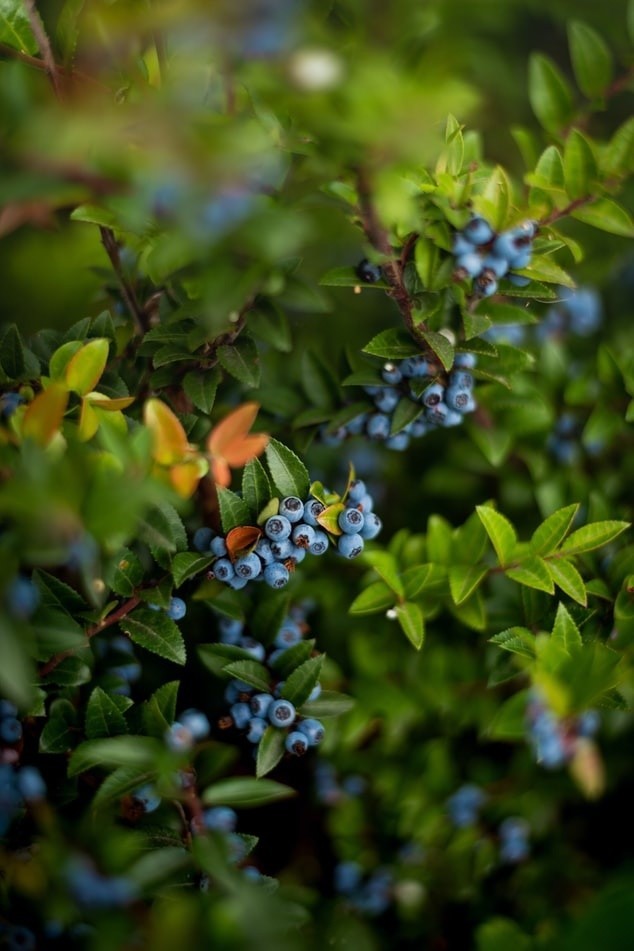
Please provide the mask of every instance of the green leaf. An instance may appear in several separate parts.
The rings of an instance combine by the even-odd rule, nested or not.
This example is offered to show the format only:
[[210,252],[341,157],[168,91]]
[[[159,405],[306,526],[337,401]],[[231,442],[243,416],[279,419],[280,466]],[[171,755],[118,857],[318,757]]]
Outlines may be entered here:
[[339,402],[337,385],[329,371],[314,353],[309,350],[305,350],[301,359],[301,379],[302,387],[308,400],[315,405],[330,410]]
[[145,731],[152,736],[163,738],[168,728],[175,721],[177,696],[180,685],[180,681],[173,681],[160,685],[142,706],[142,718]]
[[420,354],[420,348],[414,344],[410,337],[401,328],[391,328],[381,332],[371,339],[363,349],[365,353],[391,360],[396,360]]
[[88,740],[80,744],[71,756],[68,767],[68,776],[72,777],[89,769],[97,767],[103,768],[122,767],[152,768],[165,747],[155,738],[140,736],[119,736],[102,739]]
[[282,758],[285,751],[285,743],[286,731],[277,728],[271,725],[266,730],[258,746],[256,765],[256,775],[259,779],[264,776],[275,768]]
[[[6,329],[0,341],[0,365],[4,371],[9,380],[18,380],[23,378],[26,368],[25,355],[25,351],[21,336],[17,327],[15,324],[11,324]],[[0,0],[0,4],[4,1]]]
[[354,699],[335,691],[327,691],[323,690],[317,699],[304,704],[299,712],[305,717],[314,717],[320,719],[342,715],[352,709],[354,705]]
[[187,552],[180,552],[172,558],[171,569],[174,583],[177,588],[181,586],[185,581],[206,570],[214,560],[214,556],[207,556],[199,553]]
[[255,387],[259,385],[261,374],[260,360],[257,346],[251,338],[243,336],[234,344],[218,347],[217,354],[218,361],[223,368],[240,382],[248,387]]
[[73,355],[66,367],[64,375],[66,384],[70,390],[82,396],[94,390],[105,369],[109,353],[110,343],[106,338],[97,338],[87,342]]
[[361,285],[365,288],[375,288],[381,290],[385,290],[389,285],[383,280],[371,284],[367,284],[361,281],[355,270],[349,267],[338,267],[328,270],[322,277],[319,282],[321,286],[343,286],[352,287]]
[[606,232],[620,236],[630,238],[634,237],[634,224],[628,212],[611,199],[606,198],[594,199],[590,204],[577,208],[570,213],[572,217],[584,223]]
[[410,567],[403,572],[401,577],[405,599],[411,600],[426,589],[437,587],[440,585],[444,586],[446,579],[446,572],[444,568],[438,565],[430,564],[424,564]]
[[248,660],[244,659],[231,662],[224,667],[223,674],[227,674],[233,678],[243,681],[261,692],[269,692],[270,688],[270,678],[266,667],[253,659]]
[[395,558],[391,553],[383,551],[369,551],[364,553],[363,557],[363,561],[371,565],[384,582],[385,581],[396,595],[401,597],[404,596],[403,584],[400,575],[398,565]]
[[416,602],[405,602],[395,606],[395,610],[398,621],[403,631],[414,647],[419,651],[422,646],[424,641],[425,633],[424,616],[420,607]]
[[555,551],[568,533],[579,508],[579,502],[559,509],[546,518],[534,532],[530,542],[531,551],[536,555],[547,555]]
[[515,922],[506,918],[496,917],[488,920],[477,929],[477,951],[508,951],[512,949],[516,951],[531,951],[534,944]]
[[496,552],[500,565],[504,566],[510,562],[517,543],[517,536],[514,528],[509,520],[494,509],[488,506],[481,505],[476,507],[478,515]]
[[564,152],[564,174],[566,190],[572,199],[582,198],[591,193],[593,184],[598,174],[597,164],[592,147],[587,139],[577,129],[573,129],[567,137]]
[[560,603],[557,610],[555,621],[552,631],[552,639],[560,643],[563,648],[569,653],[582,647],[582,640],[578,629],[568,611],[564,605]]
[[277,350],[284,353],[291,353],[293,346],[290,325],[286,313],[280,308],[272,306],[267,310],[257,310],[249,311],[248,318],[249,329],[252,334],[269,344]]
[[490,642],[495,644],[505,650],[533,660],[536,656],[535,641],[534,635],[528,629],[521,627],[511,627],[497,634],[490,638]]
[[310,480],[308,472],[302,461],[287,447],[275,439],[270,439],[265,451],[268,466],[274,486],[282,496],[295,495],[302,499],[306,498],[309,490]]
[[542,54],[533,54],[530,59],[529,66],[529,97],[532,108],[538,120],[547,131],[558,132],[569,122],[573,114],[573,96],[569,85],[556,65],[550,58]]
[[186,651],[184,642],[181,632],[173,620],[164,611],[155,611],[144,607],[137,609],[118,623],[121,629],[126,632],[133,642],[165,659],[180,665],[184,665],[186,661]]
[[45,725],[40,736],[39,747],[41,753],[65,753],[74,746],[80,733],[78,722],[79,718],[78,712],[70,701],[61,698],[53,701],[50,707],[48,720]]
[[538,160],[533,174],[526,177],[530,184],[541,188],[552,189],[563,189],[564,183],[564,171],[563,158],[559,149],[555,145],[550,145],[543,151]]
[[395,597],[389,586],[382,581],[371,584],[360,593],[354,600],[349,609],[349,613],[356,615],[373,614],[391,607],[394,603]]
[[0,42],[5,43],[11,47],[32,55],[38,52],[38,45],[31,28],[22,0],[0,0]]
[[602,173],[607,178],[618,177],[630,174],[634,166],[634,117],[630,117],[615,131],[608,145],[604,149],[601,162]]
[[530,263],[526,268],[517,271],[515,272],[529,277],[534,281],[558,284],[573,288],[576,286],[574,281],[568,274],[547,255],[534,255]]
[[105,577],[106,582],[113,592],[123,597],[131,597],[143,579],[143,568],[137,555],[128,549],[123,549],[118,554],[115,561],[110,565]]
[[218,485],[217,490],[221,521],[223,530],[226,535],[230,530],[239,526],[250,525],[253,519],[249,508],[245,501],[238,495],[234,492]]
[[310,694],[318,682],[325,655],[321,654],[307,660],[294,670],[287,678],[281,692],[281,697],[293,703],[295,707],[299,707],[307,701]]
[[256,518],[272,498],[272,487],[267,474],[259,459],[255,458],[247,463],[243,470],[242,483],[242,494],[244,501],[250,510],[253,518]]
[[494,739],[515,740],[523,740],[525,735],[526,721],[526,710],[528,698],[528,691],[522,690],[513,696],[500,707],[487,731],[488,736]]
[[204,413],[209,414],[214,406],[217,389],[221,378],[220,371],[215,367],[209,370],[199,371],[189,371],[183,379],[183,388],[186,395],[196,407]]
[[516,567],[507,569],[505,572],[506,576],[528,587],[538,590],[544,591],[550,594],[554,594],[554,585],[547,564],[541,557],[533,555],[522,559],[521,564]]
[[573,532],[565,541],[559,550],[566,555],[580,554],[594,550],[612,541],[630,527],[630,523],[616,520],[607,520],[589,524]]
[[512,198],[512,189],[510,181],[504,169],[500,166],[496,166],[486,181],[482,194],[474,198],[474,206],[479,213],[484,215],[496,230],[501,230],[505,225],[508,217],[509,209]]
[[583,93],[591,99],[601,96],[607,89],[611,82],[613,74],[613,64],[611,52],[602,37],[591,27],[581,21],[571,21],[568,26],[568,37],[571,59],[576,82]]
[[572,562],[562,559],[550,560],[546,562],[548,570],[553,580],[563,592],[567,594],[574,600],[585,607],[587,604],[587,596],[586,587],[580,574]]
[[291,797],[297,794],[295,789],[274,781],[249,777],[236,777],[218,781],[205,789],[201,798],[205,805],[221,805],[234,806],[242,808],[256,807]]
[[[165,552],[170,553],[187,549],[188,545],[187,536],[182,521],[175,508],[168,503],[162,503],[152,509],[141,523],[142,527],[141,538],[148,543],[155,558],[161,563],[161,554]],[[164,562],[163,566],[168,567]]]
[[108,806],[125,796],[130,795],[140,787],[155,780],[157,775],[157,770],[150,767],[128,766],[123,766],[116,769],[105,778],[94,795],[92,801],[92,808],[96,810],[102,807]]
[[284,650],[271,664],[272,669],[279,675],[279,679],[284,680],[297,668],[302,664],[310,657],[315,646],[315,639],[308,639],[299,642]]
[[468,599],[488,574],[488,569],[475,565],[466,565],[456,564],[449,567],[449,580],[451,595],[454,601],[454,603],[458,605]]
[[128,732],[126,721],[113,699],[106,694],[104,690],[99,687],[95,687],[91,694],[86,707],[85,722],[85,732],[88,739],[94,739],[124,734]]
[[455,351],[453,346],[444,334],[430,331],[426,331],[422,335],[432,351],[441,363],[446,371],[450,370],[453,364]]

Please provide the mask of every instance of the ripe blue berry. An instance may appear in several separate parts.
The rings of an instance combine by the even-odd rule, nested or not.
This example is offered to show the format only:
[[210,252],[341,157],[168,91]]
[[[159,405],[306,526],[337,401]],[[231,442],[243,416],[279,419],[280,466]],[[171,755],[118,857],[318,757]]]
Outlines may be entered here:
[[367,422],[366,429],[367,434],[371,438],[382,440],[388,437],[391,425],[389,416],[383,413],[375,413],[370,415]]
[[359,534],[345,534],[339,537],[337,544],[338,551],[344,558],[351,559],[358,557],[362,553],[364,546],[363,537]]
[[485,257],[482,262],[483,268],[492,271],[497,278],[503,277],[507,272],[509,268],[509,264],[508,259],[491,254]]
[[228,558],[220,558],[213,563],[213,572],[216,578],[221,581],[227,582],[233,578],[235,573],[234,568],[231,562]]
[[301,549],[308,549],[315,539],[315,529],[308,524],[302,523],[302,524],[295,526],[292,532],[292,540],[295,545]]
[[347,428],[350,435],[358,435],[363,432],[367,419],[368,415],[367,413],[363,413],[358,416],[354,417],[354,419],[348,421]]
[[367,492],[355,505],[354,507],[359,509],[364,515],[373,510],[373,506],[374,504],[372,496]]
[[449,383],[451,387],[462,389],[473,389],[474,381],[473,375],[466,370],[457,369],[452,371],[449,376]]
[[522,247],[513,231],[506,231],[501,233],[497,236],[493,245],[493,253],[500,258],[505,259],[509,262],[522,250]]
[[418,378],[434,374],[434,367],[422,356],[414,356],[406,359],[402,361],[401,368],[402,375],[407,378]]
[[253,552],[252,552],[235,561],[234,570],[237,576],[247,580],[251,580],[260,574],[262,566],[259,557]]
[[262,537],[258,542],[254,550],[257,555],[264,566],[271,564],[276,559],[271,549],[271,545],[269,539]]
[[244,628],[244,622],[240,620],[226,617],[222,617],[219,621],[220,639],[222,643],[229,644],[236,644],[241,636]]
[[387,383],[393,385],[399,383],[403,377],[402,370],[395,364],[391,362],[384,363],[381,373],[383,380]]
[[256,660],[260,662],[263,661],[266,653],[264,646],[256,640],[250,637],[243,637],[240,639],[239,646],[246,651]]
[[165,740],[168,747],[174,752],[184,752],[190,750],[193,745],[194,738],[190,730],[178,721],[175,721],[167,730],[165,736]]
[[375,405],[378,410],[384,413],[391,413],[397,405],[400,399],[400,395],[397,390],[388,388],[383,388],[375,399]]
[[200,711],[191,708],[184,711],[179,717],[179,721],[184,727],[190,731],[195,740],[201,740],[206,738],[210,731],[210,724],[206,715]]
[[313,542],[309,549],[309,554],[318,556],[323,555],[328,549],[330,543],[328,536],[324,531],[316,530]]
[[244,702],[239,702],[233,704],[230,708],[229,712],[234,724],[237,729],[244,729],[247,725],[252,716],[250,708],[248,704]]
[[24,766],[19,771],[16,778],[19,791],[23,797],[27,802],[45,799],[47,790],[45,782],[37,768],[30,766]]
[[447,388],[445,395],[445,401],[450,409],[463,413],[470,412],[475,406],[472,394],[470,390],[459,387],[451,386]]
[[280,699],[274,701],[269,708],[268,713],[268,717],[270,721],[275,727],[282,728],[292,725],[295,720],[296,714],[294,705],[289,701],[284,699]]
[[473,216],[463,230],[462,234],[470,242],[478,246],[486,244],[493,238],[494,232],[491,226],[485,219],[480,216]]
[[302,639],[302,634],[298,625],[291,621],[286,621],[280,628],[275,638],[274,643],[276,647],[285,648],[292,646],[297,643]]
[[253,688],[249,685],[242,681],[236,680],[231,680],[225,689],[224,696],[226,701],[231,704],[236,702],[243,695],[249,695],[253,692]]
[[348,500],[355,503],[359,502],[366,493],[367,491],[365,483],[359,479],[355,479],[350,484],[348,495]]
[[426,421],[423,417],[419,417],[410,424],[408,431],[413,438],[419,438],[427,434],[428,428]]
[[257,717],[265,718],[268,710],[273,700],[272,694],[264,693],[260,693],[253,696],[250,701],[250,708],[253,715]]
[[304,503],[304,511],[303,518],[304,522],[312,527],[317,527],[319,524],[317,520],[317,517],[322,514],[325,509],[325,507],[323,503],[316,499],[310,499]]
[[345,534],[353,535],[361,532],[365,521],[363,513],[356,508],[346,508],[338,515],[338,525]]
[[307,751],[309,744],[308,738],[304,733],[297,731],[292,731],[285,737],[285,747],[288,752],[294,755],[299,756],[303,755]]
[[226,539],[221,536],[217,536],[211,540],[209,549],[215,556],[223,557],[227,555]]
[[465,272],[470,277],[475,278],[481,274],[483,268],[482,257],[476,252],[461,255],[461,256],[457,258],[456,265],[458,269]]
[[362,875],[362,868],[358,863],[351,861],[339,863],[334,870],[334,886],[336,891],[345,895],[349,895],[356,890],[361,883]]
[[14,704],[9,701],[0,698],[0,718],[7,717],[13,717],[17,716],[18,708]]
[[496,293],[498,285],[497,284],[497,280],[493,271],[486,269],[477,277],[474,283],[474,288],[477,293],[484,297],[489,297]]
[[260,717],[253,717],[249,720],[248,731],[246,735],[248,741],[255,744],[260,742],[267,728],[267,723],[265,719]]
[[320,744],[324,738],[325,732],[323,725],[319,720],[312,718],[306,718],[299,723],[298,730],[306,736],[310,745],[315,746]]
[[486,801],[486,795],[476,784],[467,784],[460,787],[449,799],[447,803],[449,813],[453,824],[459,828],[465,828],[472,825],[476,822],[479,810]]
[[525,287],[531,282],[529,277],[522,275],[511,273],[507,275],[509,282],[518,287]]
[[14,717],[5,717],[0,722],[0,739],[7,743],[12,744],[18,742],[22,736],[22,726],[19,720]]
[[600,715],[596,710],[590,709],[580,715],[577,726],[577,731],[578,735],[586,738],[594,736],[598,731],[600,724]]
[[5,594],[8,610],[16,618],[22,620],[28,620],[35,611],[40,601],[40,594],[38,589],[29,578],[21,576],[17,576],[10,583]]
[[409,447],[410,439],[408,433],[402,431],[389,437],[386,441],[386,448],[396,451],[404,451]]
[[187,609],[185,601],[177,597],[172,597],[166,610],[167,615],[173,620],[177,621],[182,619],[186,615]]
[[234,574],[227,582],[230,588],[234,590],[240,590],[245,587],[248,583],[249,579],[239,577]]
[[361,537],[365,540],[371,540],[378,536],[382,528],[382,523],[380,518],[373,512],[370,512],[365,515],[363,527],[360,532]]
[[357,266],[355,270],[357,275],[362,282],[374,284],[381,280],[382,274],[380,267],[366,259],[363,259]]
[[270,517],[265,523],[264,528],[265,533],[271,541],[282,541],[290,536],[292,527],[290,522],[283,514]]
[[274,556],[277,561],[284,561],[290,557],[291,557],[294,547],[292,540],[290,538],[286,538],[279,541],[271,541],[271,550]]
[[427,407],[432,407],[442,402],[443,398],[444,398],[445,388],[441,383],[435,382],[426,388],[422,396],[422,402]]
[[465,254],[474,252],[476,246],[461,233],[457,233],[454,237],[452,245],[452,254],[457,257]]
[[301,521],[304,510],[304,504],[298,497],[290,496],[281,500],[279,510],[279,515],[286,517],[293,524]]
[[290,578],[289,570],[281,563],[274,563],[266,566],[264,570],[264,581],[271,587],[277,589],[283,588],[288,582]]
[[13,415],[19,406],[24,400],[20,394],[15,392],[10,392],[0,396],[0,415],[6,419]]
[[212,529],[207,527],[201,527],[194,532],[193,539],[193,547],[200,552],[207,552],[214,535]]
[[158,809],[161,803],[161,798],[157,793],[154,787],[150,784],[145,784],[132,792],[132,796],[142,807],[145,813],[149,814]]
[[296,565],[302,562],[306,556],[308,549],[303,548],[293,545],[292,548],[291,553],[289,557],[293,560]]
[[515,270],[519,270],[529,267],[532,257],[532,251],[529,247],[519,252],[510,262],[510,267]]
[[441,402],[436,405],[427,408],[425,413],[427,421],[434,426],[443,426],[446,416],[451,412],[444,402]]
[[236,828],[238,819],[236,812],[228,806],[217,806],[204,810],[203,817],[205,828],[212,830],[228,833],[234,832]]
[[460,352],[455,354],[453,367],[461,369],[472,369],[476,366],[477,360],[476,355],[470,352]]

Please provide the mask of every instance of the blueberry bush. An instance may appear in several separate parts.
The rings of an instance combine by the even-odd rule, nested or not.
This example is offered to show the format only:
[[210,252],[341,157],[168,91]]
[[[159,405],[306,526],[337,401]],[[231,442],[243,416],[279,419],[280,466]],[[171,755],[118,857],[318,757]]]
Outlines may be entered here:
[[505,951],[620,951],[634,943],[634,868],[626,834],[634,784],[631,767],[634,621],[634,545],[630,528],[634,486],[633,183],[634,1],[468,4],[455,0],[404,0],[380,6],[360,0],[218,0],[0,0],[0,282],[0,948],[12,949],[334,948]]

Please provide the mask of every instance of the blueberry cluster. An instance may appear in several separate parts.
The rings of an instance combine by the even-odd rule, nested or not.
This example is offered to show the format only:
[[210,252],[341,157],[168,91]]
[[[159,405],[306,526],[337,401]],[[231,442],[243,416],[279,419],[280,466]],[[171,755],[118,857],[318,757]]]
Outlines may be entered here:
[[[35,803],[46,798],[46,785],[38,769],[31,766],[16,767],[14,763],[18,759],[15,750],[5,749],[3,753],[3,762],[0,762],[0,836],[5,834],[15,814],[27,804]],[[14,745],[19,742],[22,736],[22,726],[17,717],[17,708],[7,701],[0,699],[0,738],[3,743]]]
[[308,554],[321,556],[332,546],[343,557],[350,559],[357,557],[363,550],[365,541],[375,538],[382,528],[381,519],[372,511],[373,501],[361,479],[351,485],[338,513],[336,529],[327,519],[333,508],[313,496],[304,501],[294,495],[280,499],[278,513],[270,516],[264,523],[261,536],[251,550],[234,559],[228,552],[226,536],[216,535],[208,528],[198,529],[193,538],[194,547],[200,552],[209,552],[216,556],[212,569],[215,578],[236,590],[242,589],[251,581],[263,581],[272,588],[279,589],[287,585],[292,573]]
[[530,831],[530,827],[527,821],[519,817],[509,817],[501,823],[498,831],[500,843],[500,858],[503,863],[515,864],[525,860],[531,851],[528,839]]
[[458,828],[466,828],[474,825],[478,818],[480,810],[487,800],[487,795],[481,788],[474,784],[465,784],[450,796],[447,803],[448,810],[452,823]]
[[568,763],[574,756],[579,739],[588,739],[593,737],[599,728],[600,722],[599,714],[594,710],[588,710],[578,716],[563,719],[556,716],[548,707],[540,695],[533,691],[527,706],[527,719],[530,743],[533,748],[538,763],[549,769],[560,768]]
[[347,798],[355,798],[362,795],[366,788],[366,782],[364,778],[356,773],[343,777],[339,777],[336,771],[330,763],[319,762],[315,770],[315,786],[317,799],[325,805],[331,806]]
[[[174,752],[182,753],[191,750],[196,742],[206,739],[210,732],[211,727],[207,715],[191,707],[182,713],[177,721],[171,724],[165,735],[166,745]],[[138,797],[138,789],[134,797]]]
[[134,882],[123,876],[107,876],[98,871],[88,859],[83,857],[76,857],[70,863],[66,871],[66,878],[70,894],[80,907],[91,909],[110,909],[126,906],[136,899],[138,891]]
[[346,861],[338,864],[334,871],[334,886],[336,891],[345,897],[350,905],[360,913],[371,917],[383,914],[388,908],[392,900],[393,884],[393,876],[391,870],[387,868],[379,868],[375,870],[368,876],[364,876],[362,867],[355,861]]
[[602,306],[600,297],[596,290],[590,287],[573,289],[562,286],[559,290],[559,301],[548,308],[536,329],[536,337],[542,342],[548,339],[559,339],[569,334],[583,337],[589,336],[597,330],[602,320]]
[[[253,658],[267,667],[271,675],[271,688],[266,692],[261,692],[248,684],[234,679],[230,681],[225,690],[225,699],[229,704],[229,717],[221,719],[221,727],[233,725],[237,730],[245,731],[246,739],[255,746],[259,743],[269,725],[286,732],[285,747],[288,753],[300,756],[321,743],[325,734],[323,724],[317,719],[301,716],[290,701],[282,697],[284,681],[280,681],[275,662],[289,649],[303,639],[303,626],[301,618],[296,612],[295,617],[287,616],[278,630],[271,649],[267,650],[265,645],[244,633],[244,625],[242,621],[225,618],[220,619],[220,639],[222,643],[240,647],[248,652]],[[317,683],[308,698],[309,702],[318,698],[322,687]]]
[[481,297],[489,297],[496,293],[499,279],[505,277],[513,284],[519,287],[525,286],[530,282],[529,278],[514,272],[526,268],[530,263],[532,255],[532,243],[537,233],[538,225],[535,221],[527,220],[509,230],[497,233],[482,216],[473,216],[463,230],[455,235],[452,248],[456,261],[455,277],[459,280],[472,279],[474,292]]
[[[446,382],[441,378],[438,367],[422,355],[407,358],[401,361],[384,363],[381,373],[385,385],[366,385],[363,390],[374,400],[375,411],[361,414],[333,433],[322,432],[322,441],[328,446],[336,446],[349,436],[364,434],[372,440],[383,442],[387,448],[398,451],[407,449],[412,438],[419,438],[436,429],[460,425],[465,415],[474,411],[476,406],[473,394],[474,380],[470,370],[476,366],[476,355],[464,352],[456,354],[453,367]],[[405,397],[421,408],[419,414],[397,433],[392,434],[393,416],[397,406]]]

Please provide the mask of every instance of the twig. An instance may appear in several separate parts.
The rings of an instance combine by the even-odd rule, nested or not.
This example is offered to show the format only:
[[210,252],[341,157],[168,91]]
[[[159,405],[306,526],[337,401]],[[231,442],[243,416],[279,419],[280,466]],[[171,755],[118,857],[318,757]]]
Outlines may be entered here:
[[113,231],[109,228],[100,225],[101,240],[119,283],[124,300],[139,333],[143,333],[147,330],[145,314],[142,307],[138,303],[134,289],[130,282],[126,278],[122,269],[119,251],[119,246]]
[[48,76],[56,96],[61,101],[63,97],[62,90],[59,80],[59,71],[54,58],[49,38],[46,32],[43,22],[37,9],[35,0],[24,0],[24,6],[25,10]]
[[539,222],[540,227],[547,226],[560,219],[568,216],[576,209],[592,202],[598,196],[585,196],[574,200],[562,209],[555,210]]

